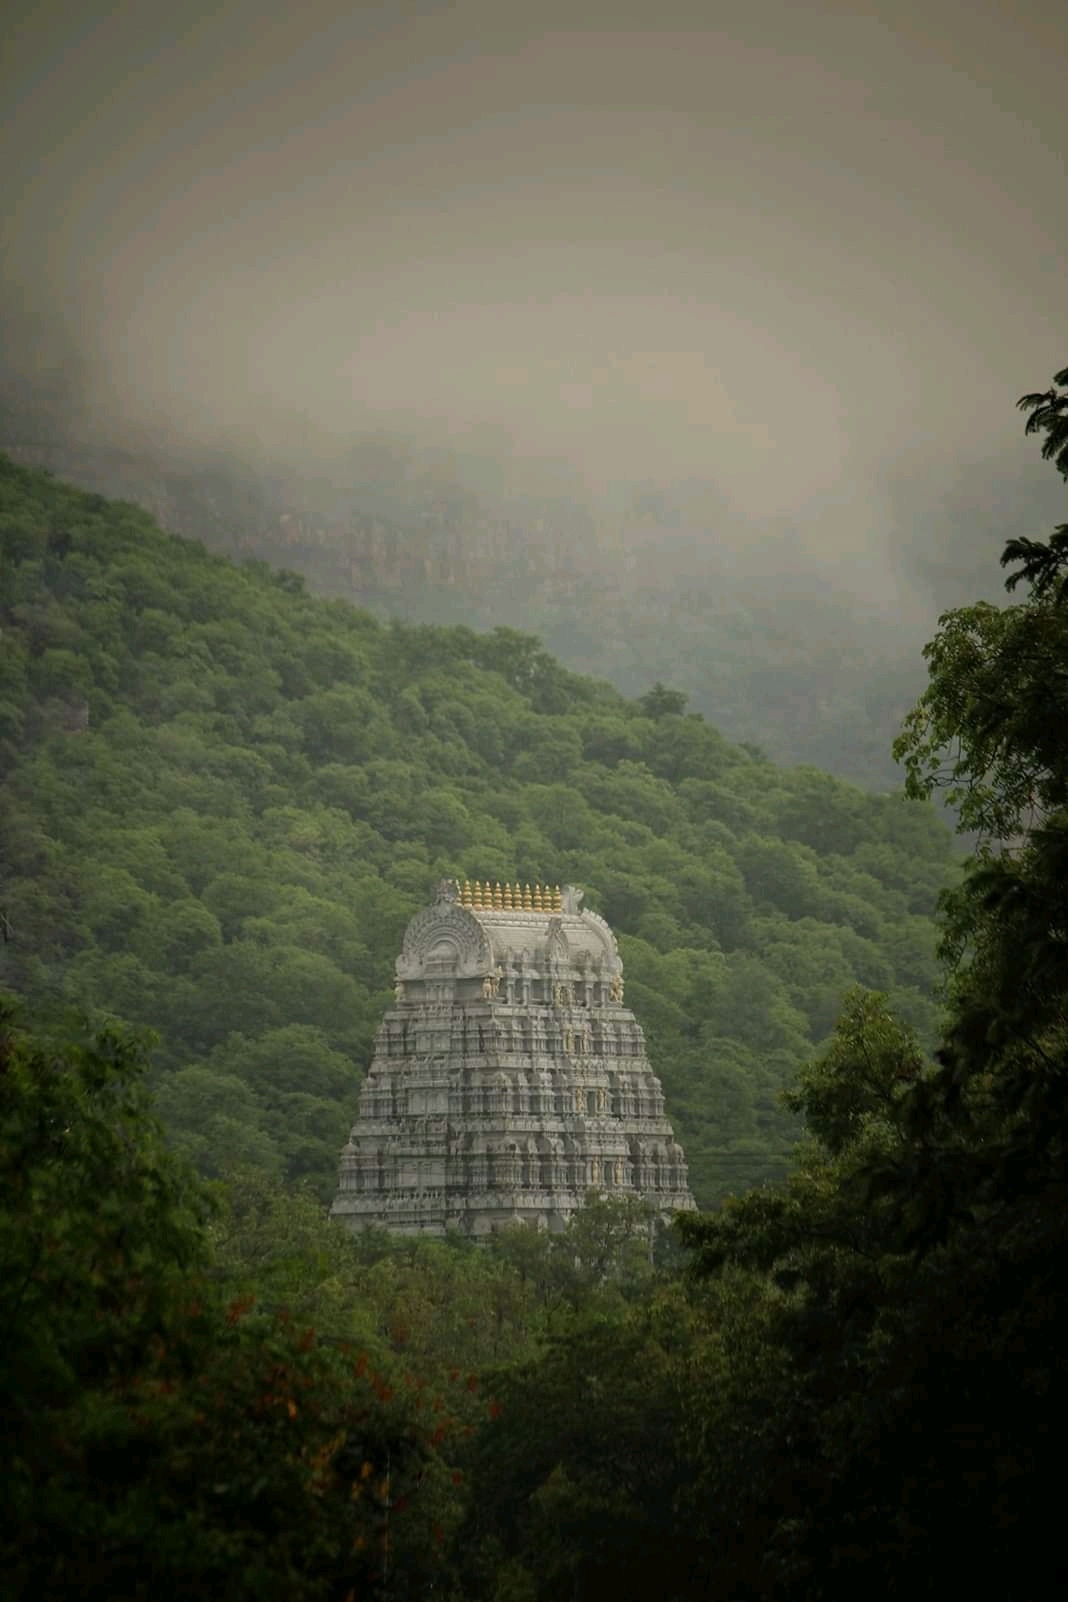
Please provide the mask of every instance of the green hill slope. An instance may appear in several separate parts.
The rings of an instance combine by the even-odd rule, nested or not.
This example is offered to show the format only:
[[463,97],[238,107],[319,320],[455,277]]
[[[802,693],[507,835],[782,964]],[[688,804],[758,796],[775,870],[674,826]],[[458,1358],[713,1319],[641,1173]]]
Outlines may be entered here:
[[0,948],[0,980],[42,1005],[96,1006],[159,1031],[157,1098],[169,1127],[209,1173],[237,1158],[314,1182],[328,1195],[406,921],[442,875],[578,882],[619,933],[631,1003],[643,1023],[702,1203],[780,1172],[795,1131],[776,1094],[831,1026],[842,994],[855,981],[889,991],[899,1012],[925,1032],[933,1020],[933,905],[952,864],[952,839],[930,807],[865,794],[812,769],[782,770],[724,739],[665,695],[629,701],[608,686],[567,672],[527,635],[386,624],[342,602],[311,598],[293,574],[233,565],[159,529],[141,509],[85,494],[0,456],[0,887],[12,938]]
[[[252,455],[221,443],[195,447],[168,436],[102,440],[87,414],[76,427],[63,418],[57,397],[5,377],[0,356],[0,448],[28,465],[44,466],[85,490],[134,501],[165,527],[236,559],[257,558],[301,572],[312,590],[406,621],[489,629],[501,623],[536,633],[570,670],[607,679],[627,695],[638,695],[659,679],[678,688],[730,739],[756,743],[778,762],[809,762],[876,791],[897,787],[890,745],[902,717],[923,687],[921,644],[926,632],[913,605],[890,607],[874,578],[868,600],[840,590],[825,566],[806,556],[793,528],[742,528],[715,496],[680,484],[672,494],[615,493],[619,506],[590,508],[580,485],[563,483],[553,496],[494,489],[492,463],[371,438],[320,454]],[[926,511],[908,524],[925,526]]]

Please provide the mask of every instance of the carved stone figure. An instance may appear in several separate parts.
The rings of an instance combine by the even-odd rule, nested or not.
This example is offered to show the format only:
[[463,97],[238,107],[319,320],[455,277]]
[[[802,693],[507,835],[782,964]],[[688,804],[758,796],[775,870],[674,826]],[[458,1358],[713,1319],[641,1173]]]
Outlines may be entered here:
[[[453,881],[441,881],[434,903],[411,919],[397,963],[394,1005],[382,1021],[371,1066],[361,1088],[358,1117],[343,1152],[333,1214],[354,1229],[374,1225],[406,1233],[460,1230],[478,1238],[517,1221],[558,1229],[585,1202],[588,1183],[644,1198],[662,1215],[693,1208],[684,1157],[664,1113],[662,1089],[648,1061],[642,1031],[633,1014],[622,1009],[623,985],[616,942],[605,920],[581,908],[581,893],[573,888],[532,899],[461,892]],[[560,1018],[555,1010],[574,1006],[575,985],[586,1002],[581,1028]]]

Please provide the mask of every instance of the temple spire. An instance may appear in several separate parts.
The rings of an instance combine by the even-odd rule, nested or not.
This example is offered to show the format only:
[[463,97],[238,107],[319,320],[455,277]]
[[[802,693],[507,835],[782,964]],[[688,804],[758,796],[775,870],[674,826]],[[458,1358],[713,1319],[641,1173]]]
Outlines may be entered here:
[[458,885],[459,903],[440,880],[436,900],[411,919],[396,966],[394,1000],[382,1018],[370,1067],[360,1089],[359,1115],[343,1152],[333,1214],[351,1228],[371,1226],[436,1235],[457,1229],[479,1240],[515,1222],[558,1229],[581,1207],[590,1189],[610,1196],[642,1198],[657,1216],[692,1209],[685,1159],[666,1116],[662,1089],[649,1063],[641,1028],[624,1002],[617,944],[603,919],[578,910],[580,891],[539,883],[532,887],[478,879]]

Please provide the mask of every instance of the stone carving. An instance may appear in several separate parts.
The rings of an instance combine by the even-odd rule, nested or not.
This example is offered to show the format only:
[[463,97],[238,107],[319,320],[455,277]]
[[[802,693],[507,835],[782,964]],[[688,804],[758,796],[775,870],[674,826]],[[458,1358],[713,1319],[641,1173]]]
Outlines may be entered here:
[[493,966],[490,944],[479,921],[472,912],[462,908],[455,902],[443,900],[417,914],[407,926],[397,976],[406,979],[421,976],[430,957],[435,955],[439,961],[448,960],[457,974],[477,972],[483,974]]
[[[354,1229],[374,1224],[398,1231],[440,1234],[453,1228],[479,1238],[504,1225],[523,1221],[557,1229],[584,1203],[589,1187],[645,1198],[660,1215],[693,1208],[684,1157],[664,1113],[662,1089],[648,1061],[640,1025],[624,1007],[619,949],[605,920],[581,908],[581,893],[572,887],[551,895],[460,892],[453,881],[440,882],[434,903],[411,919],[397,964],[395,1000],[380,1026],[372,1062],[360,1093],[359,1115],[342,1154],[334,1215]],[[583,1022],[568,1019],[579,998]]]

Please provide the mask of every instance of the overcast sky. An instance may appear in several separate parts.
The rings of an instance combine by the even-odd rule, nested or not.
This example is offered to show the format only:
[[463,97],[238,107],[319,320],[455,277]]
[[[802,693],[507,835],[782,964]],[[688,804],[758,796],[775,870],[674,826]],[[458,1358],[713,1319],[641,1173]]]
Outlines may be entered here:
[[370,423],[490,444],[517,457],[567,456],[595,494],[624,479],[708,478],[748,518],[810,517],[814,539],[858,562],[886,520],[885,483],[944,462],[951,473],[989,453],[1011,465],[1027,454],[1013,402],[1068,361],[1067,11],[1060,0],[709,0],[703,5],[479,4],[175,3],[68,3],[8,7],[0,88],[3,257],[7,302],[66,320],[127,417],[168,417],[203,436],[240,427],[279,447],[307,424],[342,437]]

